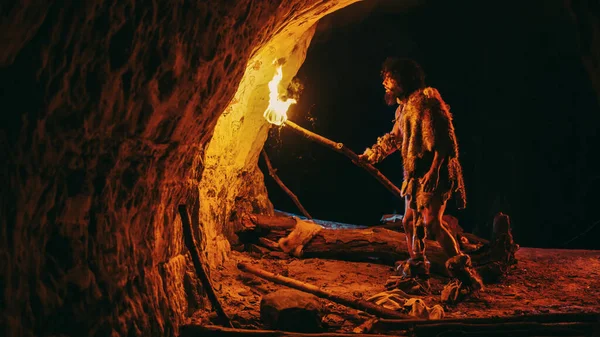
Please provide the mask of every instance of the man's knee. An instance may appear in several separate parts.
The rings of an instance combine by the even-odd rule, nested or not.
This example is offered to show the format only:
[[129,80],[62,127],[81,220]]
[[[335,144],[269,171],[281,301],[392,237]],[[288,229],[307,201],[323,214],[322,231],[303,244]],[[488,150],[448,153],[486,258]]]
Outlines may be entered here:
[[405,233],[412,233],[413,231],[413,215],[411,214],[407,214],[402,220],[403,228],[404,226]]

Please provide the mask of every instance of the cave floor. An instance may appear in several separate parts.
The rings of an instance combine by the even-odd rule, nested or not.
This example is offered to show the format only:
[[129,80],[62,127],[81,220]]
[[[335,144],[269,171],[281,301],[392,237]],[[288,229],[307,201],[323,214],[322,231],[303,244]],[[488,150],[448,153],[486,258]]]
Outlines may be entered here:
[[[600,313],[600,251],[521,248],[516,255],[518,262],[511,270],[509,275],[500,283],[487,285],[485,290],[456,305],[444,306],[446,318],[502,317],[548,313]],[[218,296],[222,299],[225,312],[231,317],[236,327],[254,329],[264,329],[260,321],[260,301],[262,295],[285,287],[239,271],[236,267],[237,262],[247,262],[266,270],[319,286],[330,292],[349,295],[364,299],[385,290],[384,285],[392,271],[391,267],[377,264],[317,259],[292,259],[288,260],[257,258],[246,253],[232,252],[229,260],[221,269],[211,272]],[[348,332],[368,319],[369,315],[320,298],[324,308],[323,324],[330,331]],[[434,295],[423,298],[428,306],[440,303],[440,291],[449,279],[434,277],[431,282]],[[198,312],[190,319],[192,324],[206,324],[210,317],[206,312]]]

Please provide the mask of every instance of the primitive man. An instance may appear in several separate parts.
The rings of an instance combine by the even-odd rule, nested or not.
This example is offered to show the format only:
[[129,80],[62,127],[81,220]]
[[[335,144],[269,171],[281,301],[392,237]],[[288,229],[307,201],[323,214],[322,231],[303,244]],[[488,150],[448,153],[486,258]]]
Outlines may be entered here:
[[385,102],[391,106],[397,104],[393,128],[390,132],[378,138],[377,143],[360,155],[360,159],[373,164],[378,162],[397,150],[401,152],[404,171],[404,180],[401,188],[402,194],[405,198],[405,213],[403,219],[410,259],[397,263],[397,272],[407,279],[423,281],[428,285],[430,263],[425,256],[426,249],[425,238],[436,239],[449,257],[446,264],[449,274],[462,282],[463,287],[475,290],[482,288],[482,281],[471,265],[470,257],[462,253],[456,240],[448,226],[442,219],[448,200],[454,196],[460,210],[466,206],[466,199],[461,166],[458,157],[458,146],[451,114],[448,106],[435,88],[425,86],[424,73],[419,65],[411,59],[393,58],[389,57],[383,64],[381,74],[385,91]]

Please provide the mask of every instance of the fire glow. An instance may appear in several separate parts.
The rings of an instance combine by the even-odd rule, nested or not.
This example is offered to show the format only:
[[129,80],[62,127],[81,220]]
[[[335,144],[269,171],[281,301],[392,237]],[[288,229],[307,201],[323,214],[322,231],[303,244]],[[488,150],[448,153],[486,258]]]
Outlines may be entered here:
[[269,105],[265,111],[263,115],[268,122],[277,125],[283,125],[287,120],[287,111],[290,105],[298,102],[294,99],[281,100],[278,91],[278,87],[282,79],[282,66],[280,65],[276,67],[276,72],[272,80],[268,83],[269,91]]
[[343,143],[335,142],[320,135],[306,129],[287,119],[287,111],[290,105],[296,103],[296,99],[281,100],[278,91],[278,86],[282,79],[282,65],[276,66],[276,72],[273,78],[268,84],[270,92],[270,98],[269,105],[265,111],[263,117],[270,123],[280,126],[286,126],[295,132],[310,140],[320,144],[346,156],[355,164],[365,169],[385,186],[391,192],[401,200],[403,200],[402,194],[399,188],[395,185],[372,165],[359,159],[358,155],[346,147]]

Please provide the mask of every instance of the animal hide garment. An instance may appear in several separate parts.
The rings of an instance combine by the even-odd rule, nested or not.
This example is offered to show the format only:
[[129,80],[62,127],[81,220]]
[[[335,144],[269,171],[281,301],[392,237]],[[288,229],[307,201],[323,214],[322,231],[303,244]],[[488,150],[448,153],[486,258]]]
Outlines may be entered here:
[[303,252],[302,251],[304,245],[310,241],[322,228],[321,226],[312,222],[301,220],[296,217],[296,224],[292,232],[286,237],[280,239],[278,243],[280,247],[283,251],[296,257],[301,257]]
[[405,181],[422,176],[429,168],[433,159],[433,151],[437,151],[445,154],[445,159],[439,174],[447,174],[447,178],[440,175],[440,179],[447,179],[451,184],[457,203],[459,209],[466,207],[466,197],[461,166],[458,160],[458,146],[449,106],[443,100],[437,89],[428,87],[411,94],[404,106],[399,121],[402,138],[401,151],[404,169]]

